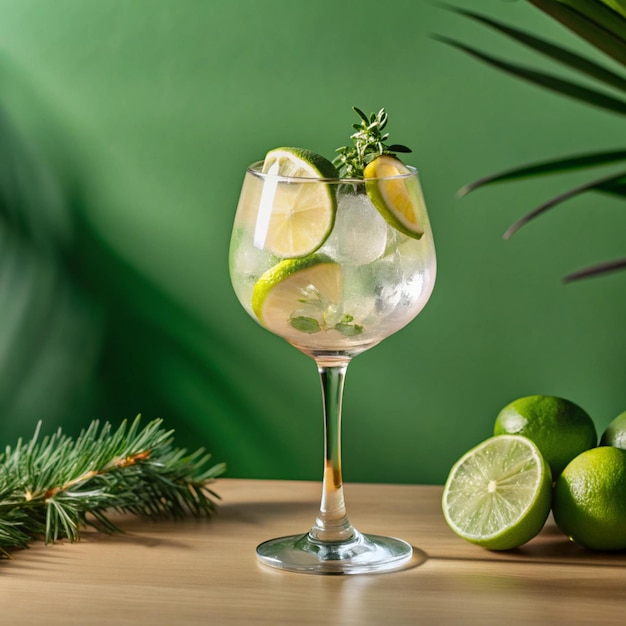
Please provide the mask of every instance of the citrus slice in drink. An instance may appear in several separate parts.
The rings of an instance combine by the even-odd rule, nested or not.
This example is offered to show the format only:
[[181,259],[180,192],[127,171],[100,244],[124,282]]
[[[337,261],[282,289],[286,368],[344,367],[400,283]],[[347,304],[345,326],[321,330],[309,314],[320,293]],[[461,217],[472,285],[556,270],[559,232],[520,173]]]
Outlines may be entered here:
[[499,435],[486,440],[462,456],[453,467],[445,484],[442,501],[442,507],[445,519],[452,530],[467,541],[492,550],[507,550],[521,546],[540,532],[550,511],[552,479],[549,466],[543,458],[537,446],[528,438],[517,435]]
[[295,331],[310,333],[318,332],[323,329],[325,317],[336,308],[342,294],[342,278],[340,266],[325,255],[315,254],[306,257],[283,260],[264,273],[254,286],[252,297],[252,309],[260,323],[269,330],[282,337],[292,336]]
[[425,214],[423,197],[416,176],[407,176],[412,171],[397,158],[389,155],[381,155],[369,163],[365,168],[363,173],[366,180],[366,191],[372,202],[385,220],[394,228],[412,238],[420,239],[424,232],[424,228],[421,222],[421,216]]
[[[255,245],[264,249],[281,258],[294,258],[308,255],[318,249],[328,237],[333,227],[336,209],[336,201],[333,186],[310,179],[331,178],[336,177],[336,171],[333,165],[323,157],[305,149],[282,147],[267,152],[261,172],[269,175],[264,178],[255,233]],[[310,180],[298,182],[291,178],[301,178]]]

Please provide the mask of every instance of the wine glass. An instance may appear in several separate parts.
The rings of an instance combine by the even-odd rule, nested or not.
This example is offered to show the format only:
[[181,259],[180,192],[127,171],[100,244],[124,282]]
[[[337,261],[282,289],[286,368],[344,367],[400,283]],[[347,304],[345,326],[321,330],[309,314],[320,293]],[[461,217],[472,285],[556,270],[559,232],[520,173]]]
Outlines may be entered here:
[[[406,567],[412,557],[412,546],[400,539],[359,533],[349,522],[343,495],[341,467],[341,415],[344,378],[351,359],[407,325],[423,308],[431,295],[436,275],[436,261],[431,229],[416,169],[407,166],[402,173],[376,179],[292,177],[263,171],[263,161],[247,167],[233,228],[229,261],[231,280],[237,297],[248,313],[267,329],[315,360],[321,381],[324,412],[324,467],[320,510],[309,533],[272,539],[257,546],[257,557],[265,564],[287,570],[314,573],[362,573],[383,571]],[[416,213],[417,225],[408,230],[396,219],[390,219],[383,203],[401,195]],[[282,232],[285,220],[300,219],[298,228]]]

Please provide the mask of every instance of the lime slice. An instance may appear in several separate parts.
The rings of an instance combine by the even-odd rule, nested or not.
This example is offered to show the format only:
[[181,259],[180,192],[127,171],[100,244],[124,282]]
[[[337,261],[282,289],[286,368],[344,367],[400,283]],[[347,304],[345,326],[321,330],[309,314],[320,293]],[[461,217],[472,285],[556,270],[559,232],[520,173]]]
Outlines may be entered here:
[[381,155],[368,164],[364,170],[364,178],[373,180],[366,181],[366,190],[373,204],[388,223],[399,231],[415,239],[420,239],[425,231],[419,217],[424,214],[423,199],[417,179],[413,176],[405,177],[404,174],[409,174],[411,170],[399,160],[389,155]]
[[335,311],[342,293],[342,279],[340,266],[324,255],[319,254],[301,258],[283,260],[263,274],[254,286],[252,297],[252,308],[259,322],[269,330],[282,337],[292,336],[295,331],[313,333],[323,329],[327,316]]
[[[320,182],[281,182],[277,179],[267,178],[264,182],[254,243],[281,258],[294,258],[308,255],[318,249],[328,237],[333,227],[336,209],[336,201],[333,186]],[[336,177],[336,171],[333,165],[323,157],[304,149],[282,147],[267,152],[261,172],[275,176],[315,179]]]
[[550,511],[552,478],[549,467],[534,443],[526,437],[515,435],[499,435],[488,439],[468,452],[453,466],[444,488],[442,506],[445,519],[452,530],[466,540],[492,550],[506,550],[518,547],[530,540],[540,532]]

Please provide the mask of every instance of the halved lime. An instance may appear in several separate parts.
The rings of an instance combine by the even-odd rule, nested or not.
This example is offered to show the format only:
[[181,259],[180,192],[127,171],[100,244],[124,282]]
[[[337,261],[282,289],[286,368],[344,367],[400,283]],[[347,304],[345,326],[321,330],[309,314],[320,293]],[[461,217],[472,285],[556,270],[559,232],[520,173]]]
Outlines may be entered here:
[[254,286],[252,298],[252,308],[260,323],[274,333],[283,337],[293,335],[294,331],[315,332],[323,329],[327,315],[334,312],[342,294],[342,278],[340,266],[325,255],[315,254],[306,257],[283,260],[264,273]]
[[521,546],[540,532],[550,511],[552,479],[549,466],[543,458],[537,446],[528,438],[517,435],[499,435],[486,440],[462,456],[453,467],[445,484],[442,501],[442,507],[445,519],[452,530],[466,540],[492,550],[507,550]]
[[381,155],[369,163],[364,170],[364,177],[366,181],[366,191],[373,204],[388,223],[399,231],[415,239],[420,239],[424,232],[424,228],[421,222],[421,217],[424,213],[422,195],[417,179],[413,176],[402,176],[410,173],[410,169],[398,159],[389,155]]
[[[262,247],[280,258],[294,258],[308,255],[318,249],[328,237],[333,227],[336,209],[335,192],[333,186],[320,182],[281,181],[269,177],[264,182],[260,205],[255,238],[261,237]],[[331,178],[336,177],[336,171],[333,165],[323,157],[308,150],[297,148],[281,147],[268,152],[263,163],[262,172],[274,176],[291,177],[308,179]]]

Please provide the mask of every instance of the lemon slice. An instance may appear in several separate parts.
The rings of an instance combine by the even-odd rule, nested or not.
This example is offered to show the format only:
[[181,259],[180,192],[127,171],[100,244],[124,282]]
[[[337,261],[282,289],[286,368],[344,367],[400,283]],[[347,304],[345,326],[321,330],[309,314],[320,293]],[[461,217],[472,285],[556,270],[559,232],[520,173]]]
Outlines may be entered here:
[[[325,315],[334,310],[342,295],[342,279],[340,266],[325,255],[314,255],[307,257],[283,260],[264,273],[254,286],[252,297],[252,309],[260,323],[269,330],[282,337],[293,335],[294,331],[307,332],[316,332],[323,328]],[[308,320],[309,328],[305,328],[303,320]],[[294,324],[294,320],[300,320],[300,326]]]
[[424,214],[423,198],[416,176],[402,176],[411,172],[409,168],[396,158],[389,155],[381,155],[369,163],[365,168],[363,174],[366,181],[366,190],[373,204],[388,223],[397,230],[415,239],[420,239],[425,231],[419,217]]
[[283,147],[268,151],[263,164],[262,172],[271,175],[264,180],[255,235],[255,245],[264,249],[281,258],[294,258],[308,255],[315,251],[325,242],[333,227],[336,210],[336,201],[333,186],[320,182],[280,181],[279,177],[314,179],[336,177],[336,171],[333,165],[323,157],[305,149]]
[[550,511],[552,482],[550,468],[533,442],[525,437],[517,435],[499,435],[488,439],[462,456],[453,467],[445,484],[442,501],[442,507],[445,519],[452,530],[466,540],[492,550],[506,550],[521,546],[540,532]]

